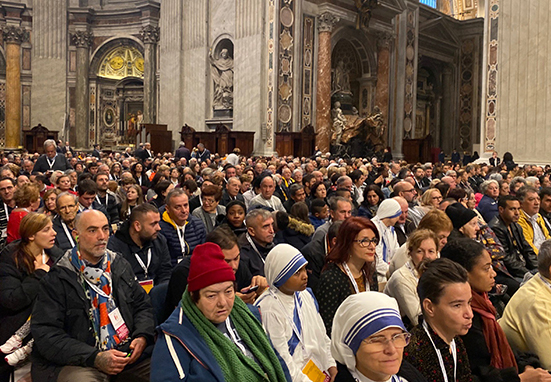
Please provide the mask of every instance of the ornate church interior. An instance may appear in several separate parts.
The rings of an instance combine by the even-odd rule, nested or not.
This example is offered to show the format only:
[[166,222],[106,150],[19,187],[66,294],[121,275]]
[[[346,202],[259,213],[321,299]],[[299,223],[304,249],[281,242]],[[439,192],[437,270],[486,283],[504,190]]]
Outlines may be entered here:
[[[516,37],[498,21],[500,14],[506,22],[522,24],[524,19],[511,19],[512,0],[141,0],[24,0],[0,2],[0,26],[3,30],[0,51],[0,145],[7,148],[26,148],[34,143],[32,129],[39,128],[79,148],[89,148],[95,143],[108,150],[134,145],[150,137],[163,137],[168,150],[191,133],[197,140],[208,132],[226,136],[224,145],[212,148],[228,150],[245,145],[256,155],[309,155],[316,145],[321,151],[338,150],[344,155],[368,155],[389,146],[394,156],[420,160],[435,151],[488,152],[495,149],[506,150],[513,144],[510,131],[518,128],[497,102],[504,76],[498,76],[497,63],[513,55],[498,48],[527,36]],[[533,7],[520,17],[535,17]],[[530,159],[544,152],[538,147]],[[535,90],[526,97],[537,98]],[[213,145],[218,145],[219,138],[212,138]],[[527,45],[538,43],[531,37]],[[537,105],[546,106],[546,98]]]

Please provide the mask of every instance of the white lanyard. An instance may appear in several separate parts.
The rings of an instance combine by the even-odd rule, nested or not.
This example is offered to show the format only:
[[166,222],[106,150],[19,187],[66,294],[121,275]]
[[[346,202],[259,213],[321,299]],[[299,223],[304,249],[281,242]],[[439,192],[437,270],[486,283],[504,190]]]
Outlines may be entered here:
[[75,244],[66,224],[62,221],[61,223],[65,233],[68,239],[71,244],[72,247],[76,246],[75,245]]
[[[448,382],[448,378],[443,359],[441,352],[436,346],[429,332],[427,324],[425,320],[423,323],[423,327],[433,347],[437,354],[438,359],[443,376],[444,382]],[[455,341],[454,338],[451,342],[450,347],[452,352],[452,356],[454,361],[454,382],[457,380],[456,374],[457,372],[457,354]]]
[[[178,235],[181,247],[182,256],[184,256],[185,251],[186,247],[185,238],[185,232],[186,224],[183,224],[185,225],[181,227],[177,226],[176,230]],[[181,229],[182,231],[179,230]]]
[[[111,299],[111,296],[106,294],[104,291],[99,288],[85,277],[83,276],[84,279],[91,288],[97,293],[102,296],[106,298]],[[104,275],[107,279],[109,284],[109,289],[112,293],[112,281],[110,275],[108,275],[104,273]]]
[[5,214],[7,222],[9,222],[9,218],[8,207],[6,203],[4,203],[4,206]]
[[417,274],[416,273],[416,272],[412,267],[410,263],[410,261],[409,261],[405,263],[406,268],[410,271],[413,276],[417,279],[419,278]]
[[246,238],[247,240],[251,245],[253,249],[258,255],[264,264],[265,264],[265,260],[261,254],[252,240],[248,232],[246,234]]
[[[96,193],[96,197],[95,197],[97,202],[101,205],[102,204],[100,200],[98,195]],[[105,206],[108,207],[108,198],[109,194],[108,196],[107,192],[105,198],[106,202]]]
[[46,264],[46,255],[44,249],[42,252],[42,263],[45,264]]
[[147,277],[148,279],[148,269],[150,265],[151,261],[151,248],[149,248],[147,255],[147,266],[143,263],[142,259],[139,257],[137,253],[134,254],[139,264],[144,271],[146,279]]
[[231,337],[232,342],[234,342],[236,346],[240,349],[243,354],[247,356],[247,351],[243,345],[237,338],[231,326],[230,320],[229,316],[228,316],[225,321],[226,328],[228,332],[228,333]]
[[[343,268],[344,268],[354,288],[355,292],[356,293],[360,293],[359,288],[356,281],[351,272],[346,262],[343,263]],[[362,269],[362,274],[364,278],[364,282],[366,286],[366,290],[369,290],[369,287],[366,279],[365,278],[365,272],[364,274]]]
[[55,159],[56,161],[57,153],[56,155],[50,163],[50,158],[46,157],[48,164],[50,169],[52,169],[52,168],[55,163]]

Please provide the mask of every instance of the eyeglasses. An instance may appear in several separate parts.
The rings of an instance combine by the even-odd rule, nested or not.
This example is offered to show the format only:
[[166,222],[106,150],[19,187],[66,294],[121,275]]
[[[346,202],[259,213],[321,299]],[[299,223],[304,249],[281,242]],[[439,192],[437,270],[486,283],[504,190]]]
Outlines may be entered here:
[[411,188],[413,189],[401,191],[404,192],[416,192],[415,188]]
[[441,200],[444,198],[441,196],[436,196],[431,198],[433,199],[431,200]]
[[355,242],[359,243],[360,246],[364,248],[368,247],[371,244],[375,244],[373,245],[377,246],[379,242],[379,239],[375,237],[371,239],[367,238],[364,238],[360,240],[352,240]]
[[367,338],[363,342],[367,345],[366,350],[373,353],[380,352],[384,351],[390,342],[397,348],[403,348],[409,344],[411,336],[411,333],[404,332],[395,335],[389,338],[382,336],[376,336]]

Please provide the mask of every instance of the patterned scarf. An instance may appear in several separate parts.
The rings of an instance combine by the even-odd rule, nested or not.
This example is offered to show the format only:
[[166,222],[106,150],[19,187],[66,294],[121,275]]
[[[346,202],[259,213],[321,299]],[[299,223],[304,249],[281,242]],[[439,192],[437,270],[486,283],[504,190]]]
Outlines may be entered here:
[[108,314],[116,308],[115,302],[112,296],[111,263],[111,256],[107,250],[97,267],[92,266],[87,261],[82,259],[75,246],[71,253],[71,264],[78,270],[80,279],[86,295],[91,304],[89,316],[93,326],[96,340],[96,346],[99,350],[104,351],[118,347],[122,342],[111,322]]
[[224,375],[224,380],[245,382],[272,381],[270,382],[286,381],[285,374],[260,322],[255,318],[246,305],[240,298],[236,296],[230,317],[240,337],[257,360],[258,364],[252,359],[243,354],[240,349],[207,319],[192,300],[190,294],[186,288],[181,301],[181,305],[184,312],[206,343],[213,354]]

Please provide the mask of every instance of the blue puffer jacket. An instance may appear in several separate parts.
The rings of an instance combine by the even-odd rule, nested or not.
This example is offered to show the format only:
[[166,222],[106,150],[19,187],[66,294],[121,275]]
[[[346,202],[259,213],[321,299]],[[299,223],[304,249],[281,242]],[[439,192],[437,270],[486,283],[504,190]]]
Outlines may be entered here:
[[161,229],[160,233],[166,238],[170,254],[172,266],[176,265],[178,261],[178,257],[185,256],[190,256],[197,245],[204,243],[206,238],[206,230],[203,223],[199,218],[195,217],[190,214],[186,223],[184,238],[186,245],[185,251],[182,253],[179,237],[175,225],[171,220],[163,205],[159,211],[161,215],[160,225]]
[[[159,335],[152,355],[150,381],[155,382],[183,381],[196,382],[224,382],[224,375],[211,351],[197,330],[187,317],[179,305],[167,320],[157,328]],[[277,356],[285,374],[286,380],[290,382],[291,378],[286,364],[276,351]],[[251,305],[247,305],[255,317],[260,321],[260,313],[257,307]]]

